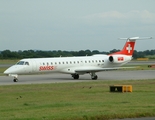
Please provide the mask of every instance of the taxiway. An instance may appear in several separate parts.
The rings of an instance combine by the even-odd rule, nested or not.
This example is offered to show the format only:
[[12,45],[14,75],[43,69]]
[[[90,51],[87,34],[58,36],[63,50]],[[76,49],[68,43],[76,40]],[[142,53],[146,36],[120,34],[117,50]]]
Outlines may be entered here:
[[[74,80],[71,76],[72,75],[66,74],[59,74],[54,73],[50,74],[46,74],[30,75],[19,75],[18,80],[19,78],[19,82],[13,82],[13,77],[5,76],[0,76],[0,85],[6,85],[23,84],[33,84],[50,83],[55,83],[72,82],[88,82],[92,81],[89,74],[81,75],[80,74],[80,78],[78,80]],[[136,80],[143,79],[141,80],[151,79],[155,79],[155,70],[141,70],[123,71],[118,70],[116,71],[107,71],[95,73],[98,75],[98,80],[102,81],[107,80]]]

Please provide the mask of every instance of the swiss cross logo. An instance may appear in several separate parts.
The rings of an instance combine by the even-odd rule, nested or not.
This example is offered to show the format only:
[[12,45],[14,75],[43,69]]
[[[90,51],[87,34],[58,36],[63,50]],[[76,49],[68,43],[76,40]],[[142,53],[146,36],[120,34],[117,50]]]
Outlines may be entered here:
[[118,61],[124,61],[124,57],[118,57]]
[[127,47],[126,48],[126,49],[128,52],[129,54],[132,49],[131,45],[129,43]]

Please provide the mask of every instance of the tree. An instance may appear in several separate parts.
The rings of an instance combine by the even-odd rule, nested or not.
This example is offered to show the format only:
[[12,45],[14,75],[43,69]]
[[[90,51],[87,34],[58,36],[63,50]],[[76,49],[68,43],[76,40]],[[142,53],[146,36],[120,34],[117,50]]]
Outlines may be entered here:
[[80,50],[78,53],[78,56],[86,56],[86,54],[84,50]]
[[[88,50],[72,51],[63,51],[59,50],[57,51],[55,50],[51,51],[33,50],[28,50],[20,51],[22,50],[16,51],[5,50],[0,52],[0,58],[3,59],[14,59],[31,58],[35,58],[52,57],[58,57],[63,56],[61,57],[72,56],[87,56],[85,55],[89,56],[95,54],[106,54],[113,53],[119,51],[119,50],[114,49],[109,52],[100,52],[97,50],[93,50],[91,53],[91,51],[87,49]],[[138,58],[148,56],[146,55],[150,55],[153,57],[151,57],[152,59],[155,58],[153,55],[155,55],[155,50],[151,50],[139,51],[139,52],[135,50],[134,51],[133,56],[135,59]]]
[[93,54],[99,54],[101,53],[97,50],[93,50],[92,53]]
[[110,51],[110,54],[116,52],[120,51],[121,50],[114,49]]
[[2,58],[12,58],[12,52],[9,50],[5,50],[1,52]]

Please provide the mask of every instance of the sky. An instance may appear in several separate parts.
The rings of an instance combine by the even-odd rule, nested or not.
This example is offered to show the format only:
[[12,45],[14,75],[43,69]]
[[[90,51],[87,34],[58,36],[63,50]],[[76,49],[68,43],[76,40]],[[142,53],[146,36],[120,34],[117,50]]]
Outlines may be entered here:
[[155,49],[155,4],[155,0],[0,0],[0,51],[7,50],[15,51],[22,50],[62,50],[71,51],[90,50],[109,51],[115,49],[122,49],[126,41],[118,40],[118,38],[141,37],[153,37],[154,39],[150,40],[137,41],[135,48],[135,50],[139,51],[150,50]]

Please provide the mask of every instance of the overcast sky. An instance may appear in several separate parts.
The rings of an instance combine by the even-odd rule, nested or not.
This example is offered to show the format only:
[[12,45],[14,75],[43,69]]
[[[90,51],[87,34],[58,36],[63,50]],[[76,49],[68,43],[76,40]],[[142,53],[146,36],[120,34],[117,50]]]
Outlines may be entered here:
[[25,50],[63,50],[72,51],[87,50],[87,49],[91,50],[108,51],[114,49],[121,49],[124,45],[125,41],[121,40],[118,40],[118,38],[123,37],[146,37],[150,36],[154,38],[154,39],[150,40],[137,41],[135,48],[138,51],[148,50],[155,49],[155,5],[155,0],[0,0],[0,50],[2,51],[8,49],[12,51]]

